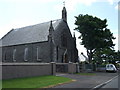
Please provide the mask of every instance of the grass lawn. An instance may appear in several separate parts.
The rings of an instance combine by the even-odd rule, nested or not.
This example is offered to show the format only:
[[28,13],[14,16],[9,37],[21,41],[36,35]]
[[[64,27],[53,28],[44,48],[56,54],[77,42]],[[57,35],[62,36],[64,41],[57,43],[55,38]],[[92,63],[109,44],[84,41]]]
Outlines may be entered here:
[[37,77],[23,78],[15,79],[3,80],[2,85],[3,88],[42,88],[47,87],[53,85],[58,85],[59,83],[63,83],[72,81],[72,79],[63,77],[55,76],[41,76]]
[[97,74],[93,73],[76,73],[79,75],[84,75],[93,76]]

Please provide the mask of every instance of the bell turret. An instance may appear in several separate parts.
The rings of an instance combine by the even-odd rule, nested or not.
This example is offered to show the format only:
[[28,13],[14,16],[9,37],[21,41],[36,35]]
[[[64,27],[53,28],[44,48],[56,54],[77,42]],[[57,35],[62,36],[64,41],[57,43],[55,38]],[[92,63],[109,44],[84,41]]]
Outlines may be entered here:
[[65,1],[64,4],[62,12],[62,19],[67,22],[67,12],[65,6]]

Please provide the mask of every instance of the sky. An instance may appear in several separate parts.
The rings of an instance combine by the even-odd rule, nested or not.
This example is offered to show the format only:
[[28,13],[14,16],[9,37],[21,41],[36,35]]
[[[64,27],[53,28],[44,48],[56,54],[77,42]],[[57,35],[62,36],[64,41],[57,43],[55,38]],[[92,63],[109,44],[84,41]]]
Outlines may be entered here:
[[36,24],[53,20],[57,19],[61,19],[61,13],[63,6],[63,2],[65,1],[65,6],[67,10],[67,21],[71,31],[71,33],[75,32],[77,39],[77,47],[79,52],[79,56],[82,51],[86,56],[86,49],[81,45],[80,44],[81,40],[77,37],[81,34],[78,32],[73,30],[76,26],[74,25],[75,21],[75,16],[77,16],[80,14],[84,14],[82,15],[88,14],[102,19],[107,19],[108,28],[110,29],[113,34],[114,37],[116,37],[115,41],[114,39],[114,44],[116,44],[115,49],[116,50],[118,50],[118,13],[119,9],[118,4],[118,0],[4,0],[0,0],[0,38],[1,38],[8,32],[12,29],[23,27]]

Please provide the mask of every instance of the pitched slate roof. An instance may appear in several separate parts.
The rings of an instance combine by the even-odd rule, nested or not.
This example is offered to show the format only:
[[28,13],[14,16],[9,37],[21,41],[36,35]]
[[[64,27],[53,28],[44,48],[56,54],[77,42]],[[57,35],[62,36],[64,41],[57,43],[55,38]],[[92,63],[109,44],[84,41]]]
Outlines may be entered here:
[[[49,30],[50,25],[50,21],[48,22],[38,24],[25,27],[14,29],[12,30],[1,39],[2,41],[2,46],[6,46],[15,45],[29,43],[39,42],[46,41],[48,40]],[[62,20],[63,19],[60,19],[52,21],[52,24],[55,31],[56,28]]]

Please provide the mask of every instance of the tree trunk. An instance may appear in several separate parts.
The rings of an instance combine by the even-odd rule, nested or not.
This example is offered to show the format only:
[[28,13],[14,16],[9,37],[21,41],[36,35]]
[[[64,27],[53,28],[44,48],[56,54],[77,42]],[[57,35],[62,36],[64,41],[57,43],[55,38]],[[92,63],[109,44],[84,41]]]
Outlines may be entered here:
[[93,53],[92,50],[87,50],[88,59],[89,63],[93,63],[92,62]]

